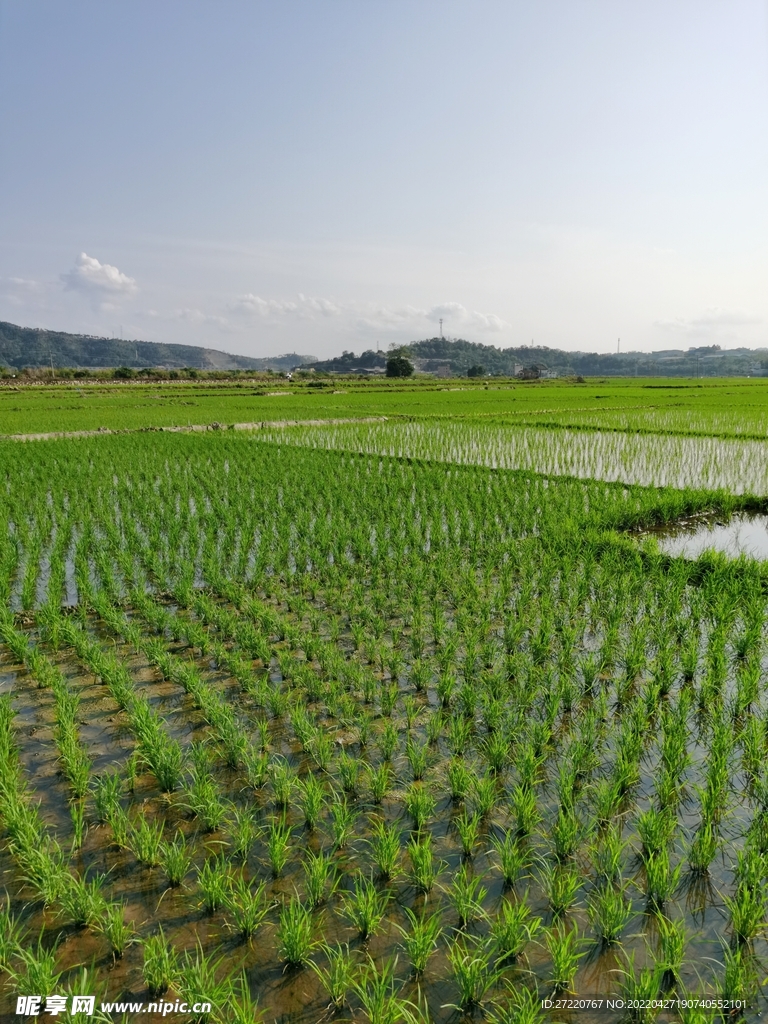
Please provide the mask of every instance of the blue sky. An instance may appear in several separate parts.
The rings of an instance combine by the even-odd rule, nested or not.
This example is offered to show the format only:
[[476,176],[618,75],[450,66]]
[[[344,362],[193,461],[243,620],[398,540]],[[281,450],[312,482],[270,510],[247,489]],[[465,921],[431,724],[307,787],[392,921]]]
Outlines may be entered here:
[[758,0],[529,0],[523,3],[380,0],[113,2],[0,0],[0,320],[67,330],[207,345],[256,356],[291,351],[323,355],[433,336],[441,316],[446,334],[503,346],[536,343],[582,350],[655,349],[705,344],[768,345],[768,11]]

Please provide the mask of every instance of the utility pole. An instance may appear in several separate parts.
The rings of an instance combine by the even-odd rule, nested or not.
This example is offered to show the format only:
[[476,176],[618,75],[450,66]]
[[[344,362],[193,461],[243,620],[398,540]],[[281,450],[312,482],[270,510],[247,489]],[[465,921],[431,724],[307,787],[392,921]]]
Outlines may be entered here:
[[617,355],[620,354],[620,338],[618,339],[617,348]]
[[443,339],[443,318],[439,318],[440,332],[440,338]]

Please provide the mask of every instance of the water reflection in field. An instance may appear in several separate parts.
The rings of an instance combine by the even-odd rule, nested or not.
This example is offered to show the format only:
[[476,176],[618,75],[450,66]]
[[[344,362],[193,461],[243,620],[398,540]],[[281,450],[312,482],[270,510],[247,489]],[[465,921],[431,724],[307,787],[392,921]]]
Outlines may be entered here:
[[742,555],[761,560],[768,560],[768,514],[738,513],[725,522],[721,517],[699,516],[645,531],[642,535],[655,537],[661,550],[674,557],[698,558],[706,551],[720,552],[734,559]]

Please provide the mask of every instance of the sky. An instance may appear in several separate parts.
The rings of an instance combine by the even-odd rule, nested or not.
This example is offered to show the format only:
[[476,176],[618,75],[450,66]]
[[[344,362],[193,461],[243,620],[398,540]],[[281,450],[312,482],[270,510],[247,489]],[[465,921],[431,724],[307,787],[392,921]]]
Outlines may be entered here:
[[292,352],[321,356],[403,343],[443,334],[502,347],[530,344],[585,351],[654,350],[706,344],[764,346],[768,338],[768,0],[435,0],[162,0],[70,0],[0,0],[0,320],[80,333],[202,345],[256,357]]

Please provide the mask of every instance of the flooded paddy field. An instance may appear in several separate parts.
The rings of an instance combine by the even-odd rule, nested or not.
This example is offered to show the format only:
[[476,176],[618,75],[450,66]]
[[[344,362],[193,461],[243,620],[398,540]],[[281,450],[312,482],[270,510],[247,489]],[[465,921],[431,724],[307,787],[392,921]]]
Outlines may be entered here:
[[[94,994],[100,1002],[211,1002],[185,1019],[231,1022],[464,1022],[757,1019],[766,1011],[768,838],[766,576],[759,560],[701,561],[638,549],[623,532],[709,515],[727,523],[739,500],[702,490],[660,489],[373,453],[360,454],[231,436],[161,435],[59,441],[13,449],[1,495],[0,730],[1,1014],[12,1020],[18,995]],[[102,1019],[152,1020],[152,1014],[106,1010]]]

